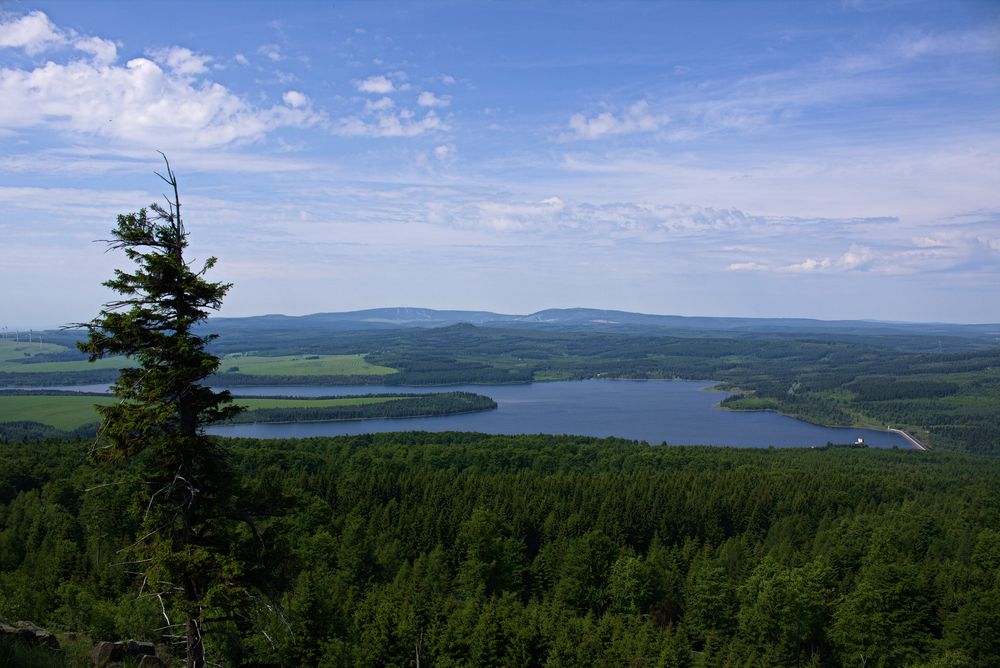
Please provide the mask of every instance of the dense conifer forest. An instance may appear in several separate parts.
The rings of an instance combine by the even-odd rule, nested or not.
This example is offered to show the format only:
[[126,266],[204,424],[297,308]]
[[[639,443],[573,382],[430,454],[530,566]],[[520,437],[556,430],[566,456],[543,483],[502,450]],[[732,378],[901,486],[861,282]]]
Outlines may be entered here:
[[[227,665],[416,665],[428,665],[841,666],[996,666],[1000,661],[1000,463],[972,455],[836,448],[780,451],[655,446],[621,440],[574,437],[401,433],[295,441],[223,441],[257,519],[257,536],[247,528],[231,535],[231,562],[272,597],[252,622],[211,621],[208,656]],[[33,621],[96,639],[136,638],[162,641],[164,620],[155,599],[143,598],[121,550],[133,541],[146,503],[143,491],[126,470],[92,467],[83,460],[88,443],[63,441],[0,446],[0,617]]]

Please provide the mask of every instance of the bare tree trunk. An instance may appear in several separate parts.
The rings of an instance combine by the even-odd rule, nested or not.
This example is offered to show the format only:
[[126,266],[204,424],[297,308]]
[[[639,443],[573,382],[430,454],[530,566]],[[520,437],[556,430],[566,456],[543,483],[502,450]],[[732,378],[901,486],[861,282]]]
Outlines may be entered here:
[[198,622],[193,616],[189,615],[186,626],[186,664],[187,668],[204,668],[205,664],[204,647]]
[[[197,584],[189,577],[185,577],[184,590],[185,601],[188,607],[186,625],[186,668],[202,668],[206,665],[203,638],[198,605],[198,591]],[[185,522],[189,519],[185,516]]]
[[[195,579],[189,575],[184,577],[183,590],[187,610],[186,633],[186,668],[205,668],[205,651],[200,623],[200,616],[197,612],[201,593]],[[181,516],[183,547],[189,550],[194,540],[194,507],[197,495],[197,488],[190,454],[185,454],[181,466],[184,485],[186,489],[180,510]],[[181,422],[185,422],[190,412],[185,402],[181,401]],[[181,432],[186,436],[187,432]],[[189,431],[194,432],[193,428]]]

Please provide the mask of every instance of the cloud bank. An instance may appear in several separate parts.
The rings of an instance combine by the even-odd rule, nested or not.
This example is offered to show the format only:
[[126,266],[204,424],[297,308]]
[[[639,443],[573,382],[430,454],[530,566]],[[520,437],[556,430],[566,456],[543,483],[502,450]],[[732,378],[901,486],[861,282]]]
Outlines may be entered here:
[[210,58],[176,46],[150,53],[151,58],[137,57],[119,65],[115,44],[97,37],[79,36],[59,29],[40,11],[0,24],[0,45],[37,55],[70,44],[74,50],[64,62],[49,61],[29,69],[7,67],[0,69],[0,131],[15,131],[33,128],[47,128],[78,137],[108,140],[136,147],[179,148],[209,148],[256,140],[282,127],[307,127],[321,122],[321,116],[310,110],[296,94],[283,105],[259,107],[217,82],[204,78]]

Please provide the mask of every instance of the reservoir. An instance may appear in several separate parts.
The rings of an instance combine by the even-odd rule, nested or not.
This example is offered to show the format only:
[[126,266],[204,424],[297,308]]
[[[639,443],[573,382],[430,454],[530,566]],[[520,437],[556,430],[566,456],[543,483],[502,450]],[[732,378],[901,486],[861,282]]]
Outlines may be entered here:
[[247,396],[331,396],[372,393],[466,391],[490,396],[498,403],[498,410],[440,417],[287,424],[249,424],[209,427],[209,433],[226,436],[257,438],[294,438],[412,430],[437,431],[473,431],[497,434],[567,434],[603,437],[614,436],[657,444],[750,447],[800,447],[852,443],[861,435],[869,446],[908,449],[912,447],[897,434],[865,429],[823,427],[773,413],[726,411],[715,407],[728,394],[711,390],[712,381],[634,381],[586,380],[512,385],[469,385],[438,387],[362,386],[279,386],[231,388],[234,393]]

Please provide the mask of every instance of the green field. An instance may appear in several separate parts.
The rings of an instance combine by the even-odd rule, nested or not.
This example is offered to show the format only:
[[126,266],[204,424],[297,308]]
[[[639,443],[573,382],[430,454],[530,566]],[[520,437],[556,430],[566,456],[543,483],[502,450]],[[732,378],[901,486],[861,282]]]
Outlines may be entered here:
[[42,362],[28,364],[6,363],[0,363],[0,370],[13,373],[38,373],[53,372],[68,373],[80,371],[88,371],[106,369],[119,369],[136,365],[126,357],[112,357],[97,360],[92,363],[85,360],[77,361]]
[[55,344],[18,342],[8,339],[6,340],[0,340],[0,364],[7,362],[28,359],[37,355],[53,354],[65,351],[65,347]]
[[93,364],[84,359],[61,361],[44,361],[25,363],[33,358],[57,355],[67,353],[70,349],[57,344],[15,342],[7,340],[0,342],[0,371],[11,373],[42,373],[57,372],[61,373],[107,369],[118,369],[135,365],[128,358],[116,357],[96,360]]
[[347,355],[297,355],[268,357],[236,353],[225,355],[219,369],[220,374],[235,373],[254,376],[378,376],[396,373],[396,369],[385,366],[379,366],[368,363],[361,354]]
[[[98,417],[94,408],[95,404],[108,405],[117,400],[113,397],[86,395],[81,396],[65,395],[0,395],[0,423],[9,422],[30,421],[48,425],[66,432],[97,421]],[[234,402],[251,410],[282,408],[318,408],[381,403],[399,400],[403,397],[346,397],[321,399],[239,398]]]
[[[362,354],[336,355],[302,355],[266,356],[230,353],[221,360],[219,374],[237,374],[253,376],[289,376],[310,377],[333,376],[381,376],[397,373],[397,368],[369,364]],[[56,356],[67,353],[69,349],[61,345],[53,344],[0,341],[0,372],[15,373],[64,373],[68,374],[109,369],[113,370],[134,366],[134,362],[125,357],[115,357],[99,359],[92,363],[85,359],[41,361],[24,363],[36,357]]]
[[0,395],[0,423],[9,422],[30,421],[48,425],[61,430],[69,431],[99,420],[94,408],[95,404],[109,405],[117,401],[113,396],[29,395]]

